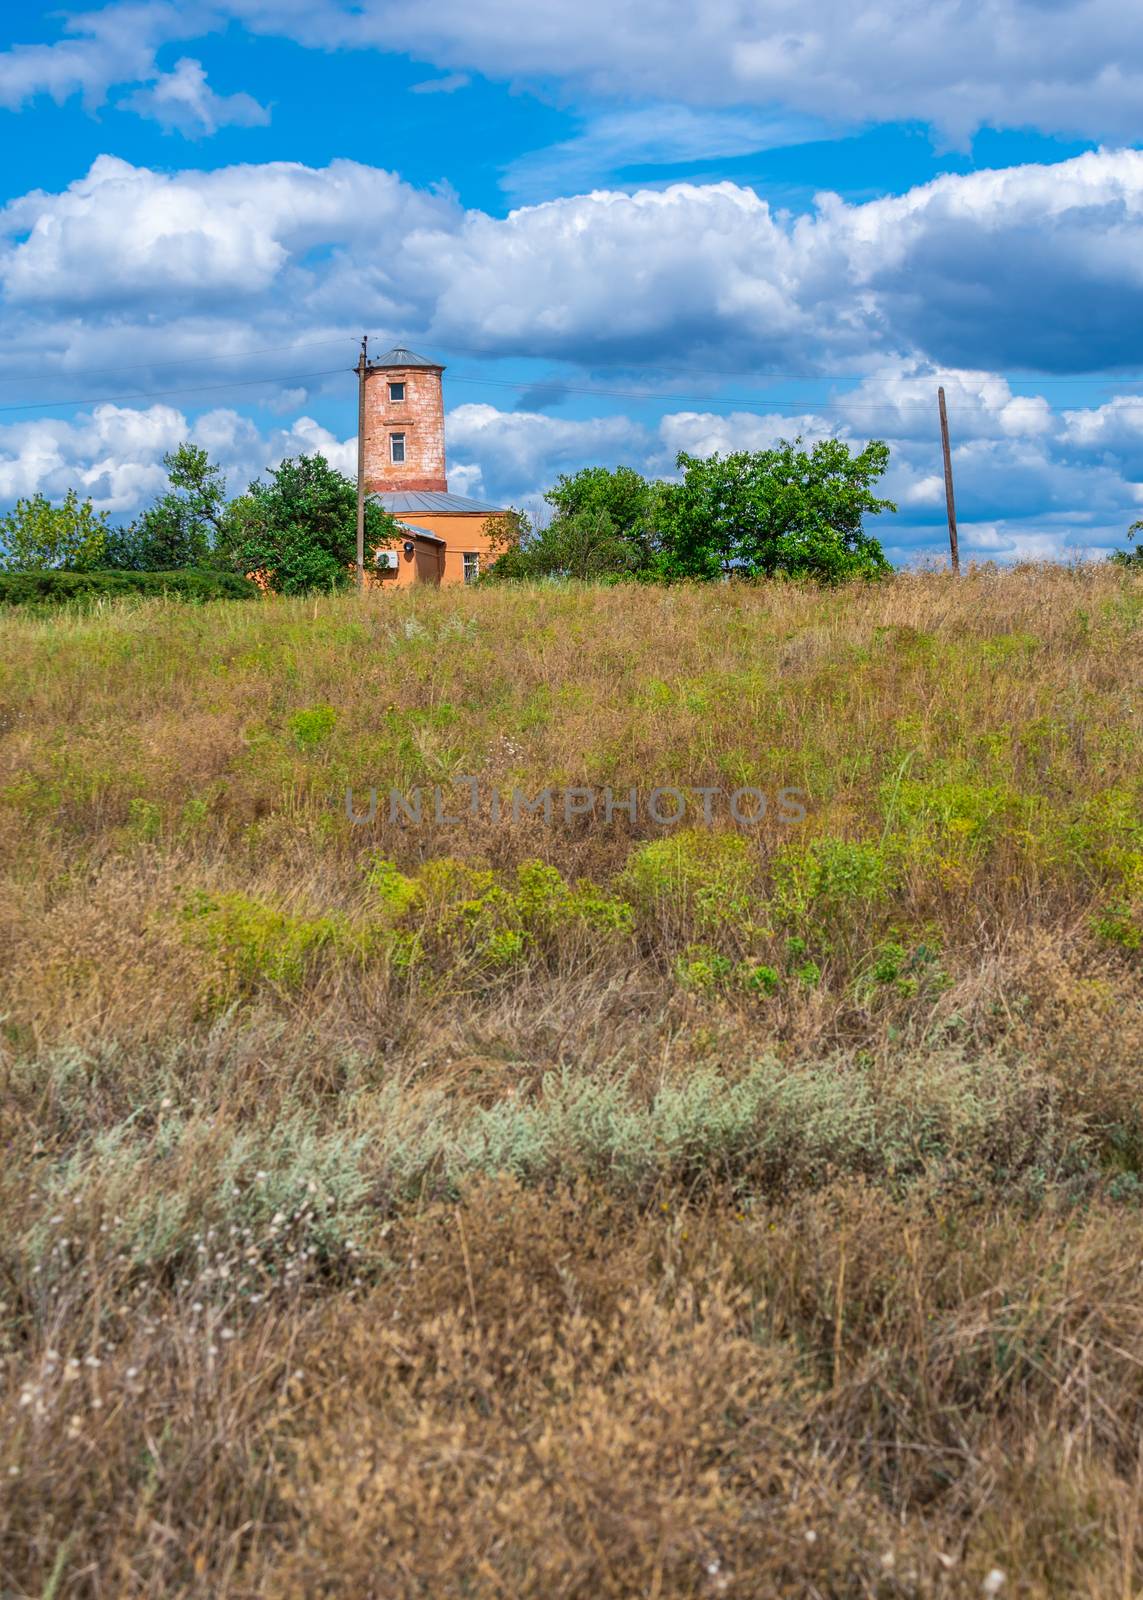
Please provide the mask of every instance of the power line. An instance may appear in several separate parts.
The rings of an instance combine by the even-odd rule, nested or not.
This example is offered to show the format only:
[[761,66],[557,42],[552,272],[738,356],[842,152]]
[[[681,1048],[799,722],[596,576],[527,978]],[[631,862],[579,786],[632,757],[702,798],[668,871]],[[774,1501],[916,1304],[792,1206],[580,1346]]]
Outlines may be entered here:
[[[901,396],[901,404],[862,405],[842,399],[827,400],[811,396],[792,396],[769,399],[743,396],[689,395],[658,389],[648,390],[621,389],[568,383],[556,377],[512,380],[452,373],[449,383],[526,391],[547,386],[560,394],[704,406],[708,408],[734,407],[750,413],[786,412],[792,407],[804,407],[811,411],[894,418],[900,415],[901,406],[926,404],[926,396]],[[205,385],[184,385],[158,390],[137,390],[97,397],[57,399],[0,406],[0,414],[119,403],[274,384],[285,386],[352,370],[340,367],[299,374],[276,374]],[[887,388],[893,384],[930,383],[939,373],[876,379],[856,379],[860,383]],[[285,350],[344,342],[340,339],[306,341],[244,353],[235,359]],[[800,381],[840,382],[853,381],[856,375],[808,380],[803,373]],[[1119,383],[1143,383],[1143,379],[1098,380],[1107,388]],[[779,374],[753,375],[768,381],[778,381]],[[140,363],[117,370],[149,368],[152,363]],[[221,356],[199,358],[203,360],[231,358]],[[666,369],[639,368],[650,373]]]
[[[694,396],[659,390],[621,390],[575,386],[555,380],[534,379],[529,381],[500,380],[452,375],[448,382],[525,390],[548,387],[563,394],[573,394],[636,400],[664,401],[713,407],[734,406],[746,411],[784,410],[790,407],[803,406],[818,412],[840,412],[849,414],[897,417],[905,406],[914,404],[919,408],[928,404],[928,397],[920,394],[902,397],[901,405],[894,407],[887,403],[871,406],[818,399],[812,396],[795,396],[766,400],[754,398],[701,395]],[[910,379],[911,382],[930,381],[928,374],[923,379]],[[1013,394],[1010,399],[1017,400],[1028,397]]]
[[[721,378],[737,378],[759,381],[796,381],[834,383],[849,381],[882,386],[911,381],[956,380],[965,369],[936,369],[930,372],[889,377],[879,374],[848,373],[826,374],[818,372],[783,372],[761,371],[757,368],[741,371],[719,370],[716,375]],[[1033,383],[1091,383],[1109,386],[1115,383],[1143,384],[1143,376],[1110,378],[1096,374],[1056,375],[1013,371],[1006,376],[1013,381]],[[497,360],[566,360],[570,358],[524,352],[460,346],[449,340],[448,349],[457,353]],[[677,370],[640,364],[625,369],[677,378]]]
[[[345,334],[324,339],[298,341],[269,347],[115,365],[71,369],[65,377],[102,377],[124,372],[199,365],[210,362],[249,359],[299,349],[324,347],[356,341],[356,335]],[[737,378],[766,383],[784,381],[830,384],[849,382],[863,386],[889,389],[896,385],[920,381],[958,380],[961,369],[940,369],[921,374],[886,375],[845,372],[830,375],[805,371],[777,372],[753,369],[744,371],[721,370],[715,375],[721,378]],[[1042,384],[1095,384],[1105,387],[1143,385],[1143,376],[1067,375],[1008,373],[1008,381]],[[511,359],[545,361],[567,359],[532,352],[514,352],[456,345],[450,342],[450,351],[499,361]],[[572,393],[614,394],[626,398],[639,398],[630,391],[572,387],[555,377],[539,378],[511,386],[532,387],[546,382]],[[676,378],[678,370],[639,364],[624,370]],[[44,374],[0,376],[0,384],[36,381]],[[508,380],[483,379],[490,384],[503,384]],[[450,381],[478,381],[450,375]]]

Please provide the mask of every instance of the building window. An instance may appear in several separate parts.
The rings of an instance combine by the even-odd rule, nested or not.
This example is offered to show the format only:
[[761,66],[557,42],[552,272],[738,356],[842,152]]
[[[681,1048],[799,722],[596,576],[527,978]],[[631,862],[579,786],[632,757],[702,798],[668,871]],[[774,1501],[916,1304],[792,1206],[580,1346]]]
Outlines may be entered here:
[[390,403],[401,403],[405,401],[405,383],[401,381],[399,382],[390,382],[388,387],[389,391],[389,399]]
[[475,582],[479,576],[479,553],[464,553],[463,560],[464,583],[469,584]]
[[391,461],[395,464],[403,464],[406,459],[406,437],[404,433],[392,433],[390,438]]

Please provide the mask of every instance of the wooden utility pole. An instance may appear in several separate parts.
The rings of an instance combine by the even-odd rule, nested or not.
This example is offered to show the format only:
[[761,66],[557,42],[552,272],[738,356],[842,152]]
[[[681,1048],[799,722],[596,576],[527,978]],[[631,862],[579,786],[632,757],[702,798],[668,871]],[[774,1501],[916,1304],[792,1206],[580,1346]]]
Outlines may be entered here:
[[365,465],[365,398],[367,359],[367,336],[363,336],[357,370],[359,381],[358,406],[357,491],[356,555],[357,559],[357,586],[359,594],[364,593]]
[[942,443],[946,500],[952,570],[954,574],[959,574],[959,555],[951,456],[945,393],[942,385],[938,389],[939,409]]

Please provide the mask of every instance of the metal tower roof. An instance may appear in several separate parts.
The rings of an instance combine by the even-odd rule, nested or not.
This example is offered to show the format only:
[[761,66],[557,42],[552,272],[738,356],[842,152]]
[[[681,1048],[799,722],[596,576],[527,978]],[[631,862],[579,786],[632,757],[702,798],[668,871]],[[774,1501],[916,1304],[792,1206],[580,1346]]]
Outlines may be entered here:
[[377,490],[367,498],[380,502],[384,508],[396,516],[412,513],[431,514],[499,515],[503,513],[506,508],[467,497],[439,491],[398,490]]
[[378,357],[369,357],[369,368],[387,368],[391,367],[428,369],[444,371],[443,365],[418,354],[402,346],[397,346]]

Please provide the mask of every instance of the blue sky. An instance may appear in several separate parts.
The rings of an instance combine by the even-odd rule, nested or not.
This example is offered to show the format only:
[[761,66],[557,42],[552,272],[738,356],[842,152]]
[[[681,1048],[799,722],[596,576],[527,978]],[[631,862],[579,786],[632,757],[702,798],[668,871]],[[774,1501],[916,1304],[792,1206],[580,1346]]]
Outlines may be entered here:
[[123,521],[163,485],[162,453],[187,436],[208,445],[237,487],[287,454],[319,448],[348,469],[354,457],[356,339],[405,343],[445,361],[451,486],[535,509],[556,474],[595,461],[669,474],[677,451],[763,447],[786,435],[888,438],[899,514],[878,530],[898,561],[945,549],[935,387],[948,393],[964,552],[981,560],[1094,553],[1120,545],[1143,504],[1143,16],[1103,0],[820,1],[812,10],[785,0],[629,0],[621,9],[595,0],[421,0],[415,8],[388,0],[132,0],[92,10],[12,9],[0,45],[0,507],[36,489],[57,497],[73,484]]

